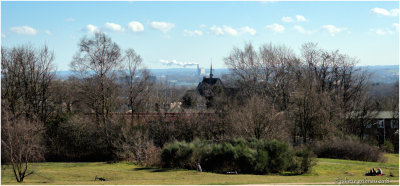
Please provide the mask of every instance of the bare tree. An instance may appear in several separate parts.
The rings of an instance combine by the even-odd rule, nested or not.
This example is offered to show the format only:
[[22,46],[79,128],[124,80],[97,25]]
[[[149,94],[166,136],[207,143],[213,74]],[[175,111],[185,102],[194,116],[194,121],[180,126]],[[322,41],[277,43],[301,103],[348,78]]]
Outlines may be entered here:
[[270,103],[268,98],[257,96],[252,96],[246,103],[245,105],[236,109],[231,111],[230,116],[231,121],[236,128],[236,129],[240,135],[247,138],[266,139],[283,139],[288,133],[283,116],[284,112],[279,112],[273,108],[273,107]]
[[234,48],[230,55],[224,59],[225,63],[228,67],[230,69],[231,73],[236,81],[237,86],[241,87],[244,94],[249,95],[253,94],[260,90],[258,86],[258,82],[260,81],[261,67],[260,59],[257,52],[251,43],[245,45],[244,49],[242,50],[238,48]]
[[50,51],[46,45],[42,48],[37,50],[28,45],[26,46],[22,46],[9,49],[2,48],[2,99],[8,106],[15,117],[24,114],[27,119],[31,119],[33,120],[37,118],[44,122],[50,117],[51,111],[49,104],[50,93],[49,88],[51,83],[54,78],[55,72],[52,62],[54,59],[54,54]]
[[106,142],[111,148],[111,138],[109,129],[110,113],[119,105],[116,105],[118,97],[118,88],[116,83],[117,73],[122,68],[123,58],[119,46],[103,33],[97,33],[91,38],[84,37],[79,44],[79,50],[71,62],[71,67],[76,73],[82,81],[81,90],[85,98],[85,101],[88,107],[92,109],[96,117],[96,121],[104,131]]
[[352,113],[358,113],[356,118],[362,118],[367,119],[370,115],[367,115],[373,108],[366,93],[367,87],[367,83],[369,75],[366,72],[355,66],[358,62],[358,60],[341,53],[338,50],[329,52],[325,50],[319,49],[316,43],[307,43],[302,46],[302,53],[303,73],[308,77],[302,77],[307,79],[307,85],[311,86],[315,86],[315,91],[319,94],[326,95],[330,97],[331,102],[336,104],[330,105],[328,115],[329,121],[325,124],[331,124],[336,123],[336,127],[343,133],[354,133],[354,124],[346,121],[354,120]]
[[290,92],[294,90],[294,79],[296,74],[294,72],[299,66],[300,62],[291,50],[284,46],[273,46],[272,44],[260,46],[258,53],[251,44],[246,44],[243,50],[236,48],[234,48],[232,53],[228,57],[224,59],[226,64],[232,73],[232,74],[236,80],[237,85],[246,96],[250,97],[254,94],[270,97],[273,106],[280,110],[285,110],[289,104]]
[[54,80],[52,83],[50,87],[51,91],[52,95],[51,93],[50,101],[53,106],[52,107],[57,114],[58,115],[60,115],[64,113],[72,113],[77,111],[84,112],[85,112],[85,107],[86,106],[82,105],[81,99],[83,99],[79,93],[79,82],[76,77],[71,77],[66,80],[60,80],[62,79]]
[[174,85],[170,85],[167,81],[163,82],[159,82],[155,83],[150,86],[150,91],[148,95],[146,98],[147,111],[168,112],[172,103],[181,101],[181,98],[184,96],[185,92],[185,88],[178,87]]
[[24,46],[16,47],[10,49],[2,48],[2,59],[1,63],[2,67],[2,127],[2,161],[11,164],[15,177],[18,182],[22,182],[26,176],[34,172],[28,172],[28,164],[33,161],[41,160],[43,158],[42,135],[42,127],[48,120],[51,116],[52,110],[49,99],[51,93],[49,88],[55,74],[53,65],[54,55],[46,46],[40,49],[35,49],[28,45]]
[[[355,66],[358,60],[336,51],[328,51],[320,49],[315,43],[305,43],[301,49],[301,56],[297,57],[291,50],[283,46],[263,45],[257,52],[251,44],[246,44],[244,49],[234,48],[231,54],[225,59],[225,63],[230,69],[237,86],[242,94],[245,94],[241,98],[246,100],[254,95],[260,96],[261,100],[268,100],[268,105],[258,109],[278,112],[283,111],[283,115],[290,116],[293,122],[292,134],[296,143],[295,137],[299,135],[303,138],[303,142],[308,142],[308,139],[321,139],[328,134],[336,134],[335,131],[344,134],[354,133],[354,126],[349,123],[350,113],[357,111],[357,113],[370,113],[364,110],[372,110],[371,103],[366,95],[366,83],[368,79],[368,75]],[[368,118],[365,114],[361,117]],[[271,104],[272,108],[268,108]],[[252,116],[253,121],[255,116]]]
[[136,53],[133,49],[128,49],[125,56],[126,64],[128,72],[126,79],[127,86],[128,90],[128,95],[129,105],[131,112],[131,124],[133,124],[134,114],[145,99],[143,99],[149,92],[150,88],[149,79],[150,76],[147,70],[142,68],[142,60],[141,56]]
[[328,94],[320,93],[316,90],[316,86],[313,86],[311,81],[306,78],[301,81],[295,92],[293,94],[291,101],[292,104],[290,108],[291,117],[293,120],[294,128],[293,137],[293,141],[295,144],[298,143],[296,136],[302,137],[303,143],[307,143],[311,140],[317,139],[318,140],[328,136],[329,132],[333,132],[334,126],[330,125],[329,116],[331,104]]
[[32,171],[28,171],[29,163],[43,159],[43,155],[44,149],[42,143],[42,129],[40,123],[36,123],[26,120],[23,118],[10,118],[8,113],[2,109],[1,141],[2,149],[2,162],[12,165],[13,172],[17,182],[23,182],[24,178],[34,173]]
[[271,44],[260,46],[259,54],[261,62],[261,79],[264,85],[263,86],[266,96],[268,96],[272,99],[271,101],[274,108],[281,111],[288,109],[291,92],[293,92],[295,88],[295,84],[296,76],[298,76],[300,61],[296,56],[292,50],[284,46],[274,46]]

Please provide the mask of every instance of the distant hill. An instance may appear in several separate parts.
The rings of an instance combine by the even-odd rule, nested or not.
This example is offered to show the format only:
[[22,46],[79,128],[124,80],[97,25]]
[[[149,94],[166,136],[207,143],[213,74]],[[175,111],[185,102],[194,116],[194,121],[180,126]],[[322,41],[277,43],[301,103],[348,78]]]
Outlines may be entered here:
[[[167,69],[148,69],[154,77],[155,76],[158,81],[162,81],[166,82],[167,81],[172,84],[178,85],[193,86],[197,86],[197,85],[201,78],[197,77],[197,68],[171,68]],[[371,74],[370,81],[372,83],[391,83],[395,82],[399,80],[399,65],[385,65],[383,66],[358,66],[362,69],[366,71]],[[56,71],[56,77],[60,79],[66,79],[74,73],[71,71]],[[218,69],[213,69],[213,73],[215,77],[219,77],[225,74],[229,74],[229,69],[225,68],[220,68]],[[209,69],[205,69],[204,77],[209,75]]]
[[361,66],[361,68],[365,70],[369,73],[371,74],[370,81],[370,82],[375,83],[391,83],[395,82],[399,80],[399,66],[397,65],[389,65],[385,66]]
[[74,74],[72,73],[74,72],[70,71],[66,70],[68,71],[56,71],[56,78],[61,79],[66,79],[70,76]]

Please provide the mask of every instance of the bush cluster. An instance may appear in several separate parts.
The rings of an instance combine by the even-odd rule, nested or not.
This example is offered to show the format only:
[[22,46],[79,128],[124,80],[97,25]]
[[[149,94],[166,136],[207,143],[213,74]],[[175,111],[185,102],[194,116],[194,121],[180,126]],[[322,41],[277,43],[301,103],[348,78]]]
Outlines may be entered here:
[[108,161],[112,159],[110,151],[107,148],[102,134],[102,130],[98,128],[94,122],[87,117],[76,115],[65,115],[58,119],[47,123],[46,128],[46,135],[45,137],[47,145],[46,161]]
[[392,143],[388,140],[386,140],[382,146],[382,149],[386,152],[390,153],[394,153],[394,147]]
[[[160,149],[154,145],[153,140],[149,137],[146,126],[139,124],[131,125],[122,118],[118,117],[110,118],[107,122],[107,126],[102,126],[97,124],[86,115],[70,114],[61,116],[58,120],[48,122],[46,128],[46,141],[47,151],[45,154],[46,161],[106,161],[110,162],[123,160],[128,161],[135,161],[139,164],[147,166],[155,166],[160,162],[159,157],[159,153]],[[108,143],[105,137],[105,130],[109,136]]]
[[346,159],[352,160],[369,161],[376,162],[381,159],[382,154],[377,147],[364,143],[358,141],[353,139],[349,139],[333,138],[333,139],[322,141],[316,142],[314,145],[314,152],[318,157],[323,158]]
[[203,170],[211,172],[226,173],[224,172],[236,171],[239,173],[261,174],[291,172],[295,174],[302,174],[310,171],[313,164],[313,157],[312,152],[307,149],[303,148],[299,150],[295,150],[289,147],[286,143],[273,140],[270,141],[253,139],[247,140],[240,139],[236,140],[216,143],[212,142],[196,140],[190,143],[182,142],[174,142],[167,145],[161,150],[161,159],[163,167],[176,168],[196,169],[199,162]]

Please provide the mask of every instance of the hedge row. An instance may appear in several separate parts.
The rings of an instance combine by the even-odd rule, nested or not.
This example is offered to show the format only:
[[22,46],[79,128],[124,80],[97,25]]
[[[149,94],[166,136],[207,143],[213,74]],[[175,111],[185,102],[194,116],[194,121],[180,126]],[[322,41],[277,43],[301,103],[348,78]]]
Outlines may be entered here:
[[175,142],[165,146],[162,150],[161,155],[162,164],[164,167],[177,168],[196,169],[198,162],[205,171],[222,173],[236,171],[240,173],[262,174],[290,172],[294,174],[302,174],[310,171],[313,164],[312,152],[305,148],[297,151],[291,148],[285,143],[274,140],[270,141],[252,139],[247,141],[241,139],[233,141],[218,143],[196,140],[190,143],[182,142]]
[[320,158],[348,159],[351,160],[369,161],[376,162],[380,160],[382,156],[382,154],[378,148],[358,141],[353,139],[348,139],[335,138],[327,140],[316,142],[313,149],[316,155]]

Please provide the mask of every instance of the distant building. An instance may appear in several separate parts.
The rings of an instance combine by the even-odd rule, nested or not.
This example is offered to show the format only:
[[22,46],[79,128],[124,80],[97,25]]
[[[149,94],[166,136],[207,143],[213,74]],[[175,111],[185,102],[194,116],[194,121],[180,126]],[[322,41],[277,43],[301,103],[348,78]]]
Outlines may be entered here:
[[197,66],[197,76],[200,76],[201,75],[201,71],[198,63]]
[[398,148],[399,123],[398,112],[397,114],[391,111],[375,111],[372,115],[371,121],[367,123],[366,124],[366,135],[369,135],[377,140],[379,144],[383,144],[385,140],[389,140]]
[[[388,140],[394,145],[396,151],[398,150],[399,144],[398,137],[399,139],[399,113],[391,111],[372,111],[367,113],[367,115],[365,119],[358,117],[359,113],[355,112],[351,112],[351,120],[355,121],[359,119],[359,121],[363,119],[362,123],[365,128],[363,130],[365,131],[362,137],[366,139],[372,139],[381,144]],[[358,122],[353,122],[356,123]]]
[[222,82],[219,78],[214,78],[213,75],[212,69],[212,65],[211,65],[209,78],[205,77],[204,76],[202,82],[199,83],[196,89],[200,95],[207,98],[207,99],[213,96],[213,89],[215,89],[215,87],[219,87],[223,89],[224,87],[223,83]]
[[200,75],[205,75],[205,68],[201,68]]
[[[212,64],[211,64],[209,77],[203,76],[195,90],[188,90],[182,98],[183,102],[182,104],[184,108],[191,108],[196,107],[196,109],[203,108],[204,105],[208,108],[213,107],[213,98],[219,96],[227,96],[231,98],[235,97],[238,91],[238,88],[226,88],[220,78],[215,78],[213,73]],[[204,74],[205,71],[203,67],[201,70],[201,74]]]

